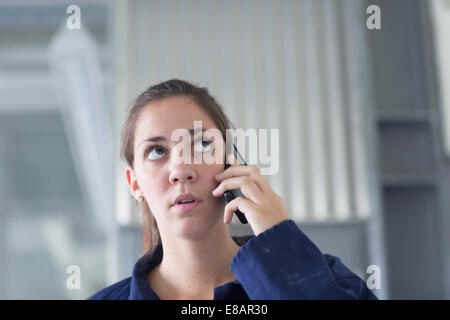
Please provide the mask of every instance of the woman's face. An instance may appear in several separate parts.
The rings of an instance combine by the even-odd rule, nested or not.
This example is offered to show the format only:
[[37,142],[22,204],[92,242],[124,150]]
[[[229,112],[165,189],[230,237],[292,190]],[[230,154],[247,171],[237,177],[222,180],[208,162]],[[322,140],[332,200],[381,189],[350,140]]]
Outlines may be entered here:
[[[212,191],[219,185],[213,176],[224,170],[224,164],[217,163],[207,164],[203,161],[200,165],[193,161],[176,161],[173,154],[180,154],[179,149],[184,144],[171,140],[172,133],[177,129],[183,129],[190,130],[194,128],[194,121],[201,121],[202,129],[218,128],[208,115],[192,100],[186,97],[172,97],[148,104],[142,111],[137,121],[134,144],[134,170],[128,167],[126,173],[131,191],[136,198],[143,195],[148,204],[151,211],[157,222],[161,234],[168,232],[173,235],[183,238],[198,238],[210,231],[223,220],[223,212],[225,203],[223,197],[217,198],[212,196]],[[195,153],[211,153],[214,147],[218,150],[225,145],[221,135],[209,147],[207,142],[202,142],[201,133],[192,136],[188,143],[191,147],[192,159]],[[176,198],[182,194],[189,194],[193,195],[201,200],[193,210],[187,212],[179,209],[173,205]],[[157,142],[148,140],[154,137],[163,137]],[[202,138],[206,141],[212,139]]]

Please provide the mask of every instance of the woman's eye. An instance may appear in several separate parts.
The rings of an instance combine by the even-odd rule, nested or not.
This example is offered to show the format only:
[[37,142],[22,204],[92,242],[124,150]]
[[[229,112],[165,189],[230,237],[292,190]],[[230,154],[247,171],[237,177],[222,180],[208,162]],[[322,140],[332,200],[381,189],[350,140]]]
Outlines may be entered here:
[[147,153],[148,153],[147,158],[150,160],[155,160],[160,158],[165,155],[164,151],[162,147],[157,146],[155,147],[151,147]]
[[202,140],[200,139],[194,142],[194,151],[197,152],[207,152],[212,150],[213,149],[213,145],[212,141],[206,140]]

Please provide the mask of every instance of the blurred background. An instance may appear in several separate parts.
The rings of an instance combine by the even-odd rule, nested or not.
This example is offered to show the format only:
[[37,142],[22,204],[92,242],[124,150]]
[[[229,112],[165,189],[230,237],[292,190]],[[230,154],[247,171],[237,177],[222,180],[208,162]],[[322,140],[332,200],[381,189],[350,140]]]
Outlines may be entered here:
[[[380,299],[450,299],[450,60],[450,1],[446,0],[359,0],[145,0],[87,1],[13,0],[0,2],[0,299],[84,299],[106,286],[131,275],[132,267],[142,252],[142,237],[137,213],[131,201],[118,149],[127,107],[138,94],[151,85],[173,78],[180,78],[209,88],[237,128],[280,129],[280,168],[277,174],[268,177],[275,191],[283,197],[290,216],[323,252],[337,256],[365,281],[371,274],[367,267],[374,265],[380,269],[380,286],[372,290]],[[69,285],[72,272],[69,266],[78,266],[81,286],[75,289]],[[374,4],[380,9],[367,9]]]

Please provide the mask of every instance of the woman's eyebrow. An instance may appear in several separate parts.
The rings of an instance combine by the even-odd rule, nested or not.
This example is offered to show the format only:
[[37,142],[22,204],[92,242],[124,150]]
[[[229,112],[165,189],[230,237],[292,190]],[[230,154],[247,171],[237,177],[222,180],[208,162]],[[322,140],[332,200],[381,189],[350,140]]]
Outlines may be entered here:
[[[163,136],[155,136],[157,137],[153,137],[146,139],[139,144],[138,148],[145,142],[156,142],[167,141],[167,139]],[[190,129],[189,132],[192,137],[194,134],[194,133],[196,134],[201,131],[200,130]],[[205,128],[203,128],[202,127],[201,132],[207,131],[205,130],[209,130]]]

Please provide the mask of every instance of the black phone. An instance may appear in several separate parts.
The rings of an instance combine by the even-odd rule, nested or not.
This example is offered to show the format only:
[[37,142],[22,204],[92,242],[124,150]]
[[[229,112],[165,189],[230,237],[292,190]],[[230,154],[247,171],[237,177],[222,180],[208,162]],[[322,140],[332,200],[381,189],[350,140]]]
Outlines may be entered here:
[[[240,189],[232,189],[234,190],[229,190],[225,191],[223,195],[228,203],[237,197],[242,196],[240,197],[246,198]],[[233,143],[233,154],[238,163],[246,166],[247,164],[243,158],[238,151],[235,145]],[[245,216],[241,211],[237,210],[236,209],[235,213],[242,224],[247,224],[248,222]],[[229,165],[226,160],[225,165],[225,170],[231,166]]]

